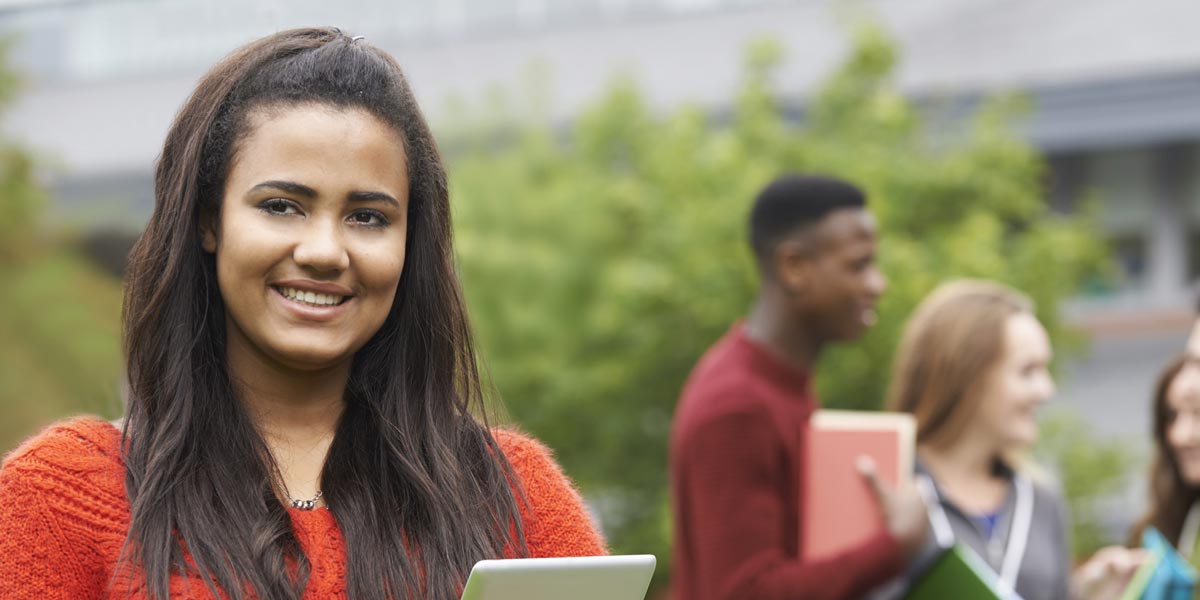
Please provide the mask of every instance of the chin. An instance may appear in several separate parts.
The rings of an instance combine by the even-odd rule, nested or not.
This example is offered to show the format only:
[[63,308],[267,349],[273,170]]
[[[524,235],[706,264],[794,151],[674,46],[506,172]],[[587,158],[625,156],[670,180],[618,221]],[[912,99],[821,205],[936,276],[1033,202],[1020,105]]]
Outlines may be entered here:
[[279,350],[273,353],[278,362],[292,369],[299,371],[318,371],[334,367],[347,361],[353,356],[353,352],[339,351],[331,351],[326,348],[300,347],[294,347]]
[[853,342],[863,337],[867,332],[869,328],[865,324],[859,323],[855,323],[843,328],[834,336],[834,340],[841,342]]
[[1036,415],[1031,411],[1024,411],[1017,419],[1016,427],[1014,431],[1017,437],[1030,444],[1036,443],[1039,437],[1040,427]]
[[1181,478],[1189,487],[1200,488],[1200,464],[1182,464],[1180,467],[1180,474]]
[[1034,447],[1037,443],[1039,438],[1039,433],[1036,429],[1026,435],[1023,440],[1023,444],[1026,449],[1030,449]]
[[1015,432],[1009,438],[1008,446],[1014,450],[1023,452],[1032,449],[1036,444],[1039,437],[1038,430],[1036,427],[1024,430],[1019,432]]

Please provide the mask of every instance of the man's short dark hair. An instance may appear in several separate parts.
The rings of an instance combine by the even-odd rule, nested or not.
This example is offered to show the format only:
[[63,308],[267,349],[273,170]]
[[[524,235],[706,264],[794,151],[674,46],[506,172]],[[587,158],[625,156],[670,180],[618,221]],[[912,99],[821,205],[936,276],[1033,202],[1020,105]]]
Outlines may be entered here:
[[756,199],[750,216],[749,231],[750,242],[760,266],[765,270],[776,247],[781,241],[802,229],[815,224],[833,211],[846,208],[859,209],[866,207],[866,197],[859,188],[847,182],[831,177],[810,175],[788,174],[775,179],[760,192]]

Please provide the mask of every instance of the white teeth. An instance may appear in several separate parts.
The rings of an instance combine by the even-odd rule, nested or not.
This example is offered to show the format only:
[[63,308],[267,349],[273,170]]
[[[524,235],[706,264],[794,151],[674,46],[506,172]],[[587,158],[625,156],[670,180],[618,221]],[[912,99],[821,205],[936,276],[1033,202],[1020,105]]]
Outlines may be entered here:
[[343,300],[344,296],[326,294],[302,291],[292,288],[278,288],[281,293],[289,299],[307,304],[319,306],[328,306],[340,304]]
[[877,321],[877,312],[873,309],[866,309],[861,315],[861,320],[863,324],[869,327],[874,325]]

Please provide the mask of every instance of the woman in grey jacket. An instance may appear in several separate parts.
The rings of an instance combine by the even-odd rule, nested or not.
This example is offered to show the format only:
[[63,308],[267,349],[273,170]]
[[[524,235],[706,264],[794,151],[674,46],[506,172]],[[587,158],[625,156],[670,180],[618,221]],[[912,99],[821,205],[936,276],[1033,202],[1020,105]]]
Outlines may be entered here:
[[[1118,547],[1106,548],[1072,575],[1067,511],[1061,493],[1025,458],[1038,437],[1037,409],[1056,392],[1049,368],[1052,352],[1047,332],[1034,315],[1031,300],[1012,289],[987,281],[958,281],[942,285],[919,306],[908,323],[896,357],[888,400],[888,409],[913,413],[918,423],[918,461],[916,481],[926,498],[932,534],[926,554],[931,561],[941,548],[956,544],[974,551],[995,573],[1002,591],[1014,592],[1024,600],[1062,600],[1073,597],[1095,599],[1117,596],[1137,564],[1137,555]],[[880,592],[879,597],[899,597],[921,567],[920,560],[909,577]]]

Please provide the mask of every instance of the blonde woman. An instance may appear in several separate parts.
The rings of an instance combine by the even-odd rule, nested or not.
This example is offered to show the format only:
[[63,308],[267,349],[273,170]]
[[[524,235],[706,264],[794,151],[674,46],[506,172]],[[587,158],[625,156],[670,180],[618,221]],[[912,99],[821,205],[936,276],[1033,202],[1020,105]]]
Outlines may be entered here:
[[[937,547],[956,543],[971,549],[996,572],[1001,586],[1014,591],[1025,600],[1059,600],[1070,597],[1094,599],[1116,596],[1133,570],[1138,556],[1118,547],[1107,548],[1073,574],[1065,503],[1056,489],[1034,474],[1026,456],[1038,438],[1037,409],[1056,393],[1049,367],[1053,353],[1047,332],[1035,316],[1032,302],[1023,294],[994,282],[968,280],[948,283],[938,288],[919,306],[907,325],[897,353],[887,403],[890,410],[914,413],[918,424],[918,486],[925,492],[932,534],[927,554],[934,555]],[[904,584],[892,586],[902,592]]]

